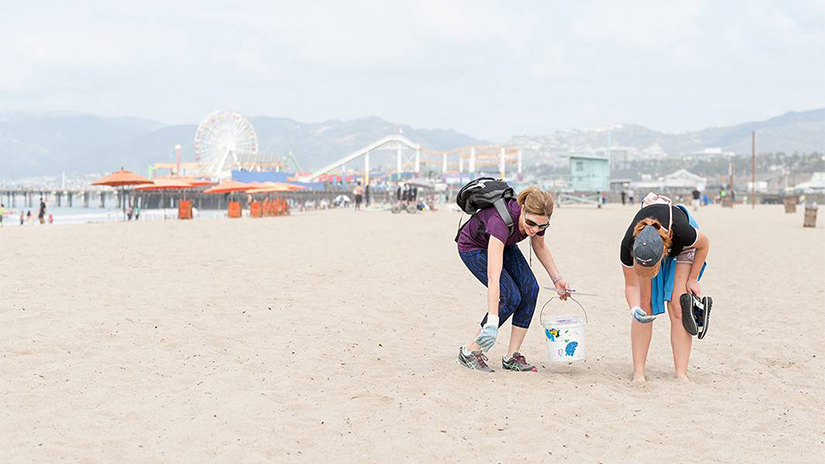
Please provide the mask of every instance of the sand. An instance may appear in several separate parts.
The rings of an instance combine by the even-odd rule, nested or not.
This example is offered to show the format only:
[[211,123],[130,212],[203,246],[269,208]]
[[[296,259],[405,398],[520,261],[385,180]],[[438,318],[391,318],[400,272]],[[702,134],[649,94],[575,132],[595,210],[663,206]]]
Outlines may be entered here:
[[[825,221],[816,229],[802,229],[802,212],[785,215],[780,207],[704,208],[696,217],[713,242],[702,290],[716,301],[709,337],[695,342],[690,364],[691,385],[673,380],[668,318],[657,320],[648,365],[648,386],[630,385],[629,313],[624,301],[617,247],[634,209],[610,204],[606,209],[566,208],[556,211],[547,240],[564,275],[580,290],[599,293],[581,300],[589,312],[587,361],[571,365],[549,364],[537,313],[521,352],[539,365],[538,373],[476,372],[459,367],[454,358],[484,312],[485,291],[459,261],[453,240],[458,215],[446,212],[392,215],[388,212],[320,211],[279,218],[37,226],[0,229],[0,462],[470,462],[623,462],[632,460],[666,462],[821,462],[825,456]],[[506,348],[509,323],[488,357],[497,368]],[[533,267],[543,285],[549,280],[535,258]]]

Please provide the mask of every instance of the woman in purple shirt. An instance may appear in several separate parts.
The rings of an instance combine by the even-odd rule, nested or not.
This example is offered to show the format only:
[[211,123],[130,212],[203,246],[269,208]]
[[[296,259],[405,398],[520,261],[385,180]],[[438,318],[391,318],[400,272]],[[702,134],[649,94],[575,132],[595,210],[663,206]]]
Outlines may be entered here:
[[513,222],[512,232],[494,206],[478,211],[465,225],[458,235],[458,251],[463,262],[477,279],[487,287],[487,312],[469,345],[460,349],[458,359],[460,364],[471,369],[494,372],[486,363],[487,359],[483,352],[489,350],[495,343],[499,328],[509,317],[513,317],[511,334],[507,355],[502,358],[502,367],[507,370],[522,371],[536,371],[535,367],[529,364],[519,350],[529,327],[537,301],[539,286],[531,269],[516,244],[531,236],[531,247],[564,300],[570,287],[559,271],[549,250],[545,244],[544,235],[554,208],[554,202],[551,194],[534,187],[530,187],[521,192],[515,200],[509,200],[507,207]]

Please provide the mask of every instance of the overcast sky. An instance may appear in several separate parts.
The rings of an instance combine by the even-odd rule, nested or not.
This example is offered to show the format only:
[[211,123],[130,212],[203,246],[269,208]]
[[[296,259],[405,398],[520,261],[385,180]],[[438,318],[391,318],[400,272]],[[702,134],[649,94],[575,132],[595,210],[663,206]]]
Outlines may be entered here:
[[196,124],[211,111],[227,108],[246,114],[287,117],[306,122],[376,116],[417,127],[452,128],[476,137],[500,141],[518,134],[545,134],[564,129],[633,123],[664,131],[679,131],[764,119],[789,111],[825,107],[825,1],[648,1],[559,2],[539,1],[388,1],[196,2],[144,0],[140,2],[34,1],[0,1],[0,110],[70,111],[112,116],[139,116],[163,122]]

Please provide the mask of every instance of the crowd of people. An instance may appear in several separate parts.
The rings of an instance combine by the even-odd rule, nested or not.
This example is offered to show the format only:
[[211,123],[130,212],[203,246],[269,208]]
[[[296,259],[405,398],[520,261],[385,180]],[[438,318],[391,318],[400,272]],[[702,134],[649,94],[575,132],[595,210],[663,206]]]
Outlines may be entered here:
[[[53,224],[54,220],[53,214],[48,211],[48,207],[42,196],[39,201],[37,220],[40,224]],[[20,209],[19,216],[19,225],[21,226],[27,224],[32,223],[33,219],[32,212],[31,210],[24,211]],[[0,227],[5,226],[4,218],[7,215],[11,216],[16,214],[16,210],[6,210],[5,204],[0,203]]]

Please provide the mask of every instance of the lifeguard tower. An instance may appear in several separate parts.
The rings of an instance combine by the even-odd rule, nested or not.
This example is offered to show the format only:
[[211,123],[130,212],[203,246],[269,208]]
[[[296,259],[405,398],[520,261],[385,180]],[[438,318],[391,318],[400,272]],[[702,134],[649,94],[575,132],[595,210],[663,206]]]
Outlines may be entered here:
[[558,194],[558,204],[581,204],[600,205],[602,192],[608,191],[610,186],[610,173],[609,158],[591,155],[569,155],[570,165],[570,191]]

